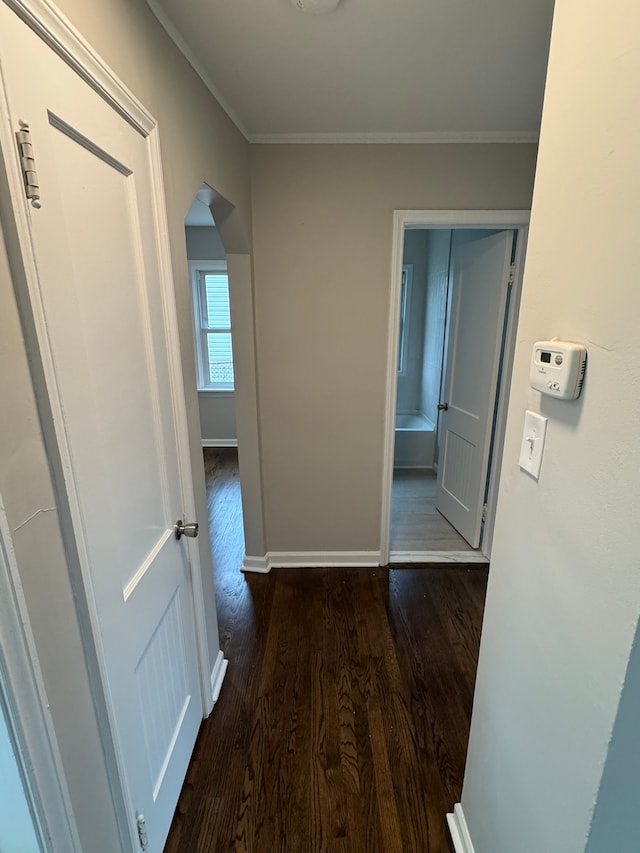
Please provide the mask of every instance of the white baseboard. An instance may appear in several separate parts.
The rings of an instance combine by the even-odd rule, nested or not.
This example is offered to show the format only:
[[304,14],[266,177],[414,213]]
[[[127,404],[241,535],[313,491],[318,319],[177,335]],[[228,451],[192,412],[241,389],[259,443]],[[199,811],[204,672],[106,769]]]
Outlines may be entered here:
[[394,462],[394,470],[404,470],[427,471],[435,471],[434,465],[400,464],[402,463],[395,464]]
[[443,551],[433,550],[431,551],[393,551],[390,555],[390,565],[396,564],[417,563],[476,563],[486,565],[490,562],[480,551]]
[[241,571],[246,572],[252,572],[265,574],[270,572],[271,568],[268,562],[268,555],[259,557],[255,556],[249,556],[245,554],[241,568]]
[[272,568],[356,567],[380,567],[380,551],[346,552],[332,552],[269,552],[267,556],[269,564]]
[[237,438],[233,438],[229,439],[202,439],[202,448],[234,448],[238,446],[238,442]]
[[475,853],[461,804],[455,804],[453,813],[448,813],[446,817],[451,837],[456,853]]
[[[352,567],[374,568],[381,566],[381,556],[379,551],[348,552],[330,552],[269,552],[263,556],[253,556],[245,555],[241,569],[245,572],[252,572],[265,574],[270,572],[272,568],[312,568],[325,567],[329,568]],[[486,566],[490,561],[479,551],[434,551],[393,551],[390,556],[390,564],[413,564],[436,563],[448,564],[475,563]]]
[[223,652],[219,651],[216,658],[214,666],[211,673],[211,686],[213,705],[217,702],[228,665],[228,660],[224,658]]
[[380,551],[346,552],[269,552],[263,557],[255,557],[245,556],[241,570],[262,573],[267,573],[273,568],[312,568],[325,567],[329,568],[352,567],[374,568],[380,566]]

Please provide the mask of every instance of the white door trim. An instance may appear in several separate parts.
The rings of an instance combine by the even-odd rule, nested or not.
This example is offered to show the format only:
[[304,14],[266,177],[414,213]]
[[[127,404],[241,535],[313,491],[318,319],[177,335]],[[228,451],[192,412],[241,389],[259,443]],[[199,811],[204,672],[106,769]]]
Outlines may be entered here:
[[144,136],[148,136],[157,125],[154,118],[102,60],[79,32],[50,0],[2,0],[11,8],[70,66],[106,101]]
[[[168,239],[168,226],[157,124],[148,135],[152,162],[152,187],[154,194],[154,219],[156,226],[156,238],[159,251],[160,278],[166,334],[169,345],[168,352],[174,403],[174,420],[176,424],[178,453],[184,515],[186,519],[196,519],[196,508],[193,486],[194,481],[189,450],[189,438],[178,326],[176,312],[176,302],[170,250]],[[193,539],[188,539],[188,550],[191,572],[200,683],[204,718],[212,712],[214,702],[211,686],[212,663],[209,653],[201,567],[198,543]]]
[[530,210],[440,210],[395,210],[393,216],[393,227],[389,313],[383,462],[382,481],[381,540],[381,565],[389,564],[390,544],[391,500],[392,490],[396,399],[397,395],[397,368],[399,337],[399,318],[404,237],[404,231],[412,228],[475,229],[485,229],[500,228],[517,230],[529,226]]
[[[14,240],[8,243],[13,273],[25,285],[26,293],[18,294],[23,317],[28,318],[25,336],[29,338],[36,356],[34,382],[41,410],[51,416],[43,419],[43,431],[53,466],[66,484],[66,497],[59,492],[61,520],[67,548],[78,558],[79,571],[70,570],[89,675],[93,689],[114,800],[126,807],[126,815],[117,808],[121,837],[127,853],[139,847],[131,819],[132,809],[125,778],[109,699],[104,658],[98,626],[97,611],[84,543],[77,533],[81,528],[78,498],[74,488],[70,449],[66,439],[62,409],[40,296],[22,176],[15,147],[5,92],[0,90],[0,151],[4,153],[3,197],[0,201]],[[164,318],[173,395],[183,507],[186,518],[195,518],[195,505],[174,290],[157,122],[120,81],[50,0],[3,0],[56,53],[148,141],[152,176],[153,207]],[[203,716],[208,716],[214,704],[211,679],[212,666],[209,658],[201,567],[197,543],[189,538],[187,545],[191,569],[199,676]]]
[[448,813],[446,817],[451,837],[456,853],[474,853],[474,848],[461,803],[456,803],[452,813]]
[[[504,346],[503,359],[503,368],[498,389],[498,406],[496,414],[496,425],[492,452],[494,460],[501,460],[504,448],[508,402],[508,394],[510,387],[515,350],[517,326],[522,290],[524,267],[528,237],[528,225],[518,230],[514,263],[514,273]],[[491,469],[486,505],[485,525],[481,545],[482,553],[490,558],[493,540],[498,493],[500,465],[493,465]]]
[[61,849],[73,853],[82,853],[48,701],[40,669],[28,613],[13,550],[13,545],[2,499],[0,495],[0,643],[3,653],[0,663],[0,687],[4,686],[4,698],[7,708],[10,726],[18,743],[23,773],[26,777],[31,801],[45,848],[50,853]]

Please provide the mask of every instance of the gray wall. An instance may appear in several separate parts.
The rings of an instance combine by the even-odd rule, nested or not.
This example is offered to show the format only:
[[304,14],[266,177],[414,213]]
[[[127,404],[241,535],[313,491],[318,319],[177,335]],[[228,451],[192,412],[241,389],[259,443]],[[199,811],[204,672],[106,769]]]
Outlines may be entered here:
[[[427,294],[425,305],[425,341],[423,357],[421,390],[421,408],[425,415],[436,425],[438,416],[437,406],[440,401],[440,388],[443,360],[443,351],[447,306],[451,231],[446,229],[434,229],[426,232],[428,243]],[[438,461],[438,447],[436,439],[435,460]]]
[[[213,444],[219,441],[237,440],[237,433],[235,407],[235,394],[231,392],[202,392],[198,392],[201,436],[204,444]],[[192,260],[226,260],[226,254],[218,230],[214,226],[185,227],[187,254],[187,259]]]
[[406,369],[404,375],[398,374],[396,411],[401,412],[421,411],[421,387],[422,367],[425,333],[425,314],[427,275],[427,233],[423,230],[406,230],[404,238],[403,264],[410,264],[412,268],[412,283],[409,302],[407,306],[407,328]]
[[638,734],[638,721],[640,714],[640,625],[636,633],[607,758],[598,794],[598,801],[595,809],[586,853],[611,853],[614,838],[616,853],[636,853],[640,836],[640,811],[638,807],[638,793],[640,789],[640,738]]
[[0,707],[0,766],[3,770],[0,774],[0,850],[18,853],[41,853],[28,802],[22,783],[21,772],[15,757],[11,738],[2,707]]
[[[557,0],[555,14],[496,523],[462,802],[476,853],[583,853],[593,820],[593,840],[588,853],[637,851],[637,771],[638,652],[630,659],[640,609],[640,578],[635,530],[640,512],[639,489],[640,356],[637,224],[640,219],[640,113],[634,108],[640,76],[640,32],[637,2],[615,0],[605,9],[571,0]],[[555,336],[585,343],[589,354],[584,391],[578,401],[564,402],[541,396],[529,387],[528,376],[532,343]],[[526,408],[550,418],[540,479],[536,482],[517,466]],[[628,805],[619,824],[612,820],[611,795]],[[633,710],[634,724],[629,726],[627,701]]]
[[214,446],[237,441],[237,429],[235,409],[235,394],[231,392],[199,392],[200,426],[203,446]]
[[[0,345],[4,369],[0,374],[0,492],[4,497],[25,595],[83,848],[94,853],[112,853],[119,848],[117,831],[70,582],[45,448],[10,276],[3,250],[0,246]],[[251,234],[249,164],[249,146],[158,24],[144,0],[59,0],[59,7],[159,121],[178,316],[196,502],[202,532],[199,541],[208,624],[209,645],[213,658],[219,648],[200,439],[198,400],[195,388],[192,311],[185,247],[184,218],[201,183],[206,181],[235,205],[227,210],[226,232]],[[251,291],[250,267],[238,256],[237,277],[243,293]],[[248,310],[252,329],[251,303],[241,294],[237,306]],[[259,475],[250,480],[260,494]],[[243,372],[253,370],[253,358],[243,368]],[[198,134],[186,132],[197,125]],[[253,352],[253,332],[248,347]],[[10,219],[3,217],[4,228]]]
[[530,206],[536,153],[534,145],[255,145],[251,145],[255,287],[266,544],[271,551],[366,551],[379,549],[384,438],[386,360],[390,298],[393,209],[522,209]]
[[191,226],[185,227],[185,233],[187,256],[188,260],[226,260],[226,253],[217,228],[213,226]]

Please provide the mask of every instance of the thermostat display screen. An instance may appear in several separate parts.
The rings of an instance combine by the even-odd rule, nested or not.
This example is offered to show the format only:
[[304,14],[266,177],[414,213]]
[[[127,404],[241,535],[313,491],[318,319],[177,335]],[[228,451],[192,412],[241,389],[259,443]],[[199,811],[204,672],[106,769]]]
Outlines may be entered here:
[[540,355],[540,361],[543,363],[551,363],[551,353],[549,352],[541,352]]

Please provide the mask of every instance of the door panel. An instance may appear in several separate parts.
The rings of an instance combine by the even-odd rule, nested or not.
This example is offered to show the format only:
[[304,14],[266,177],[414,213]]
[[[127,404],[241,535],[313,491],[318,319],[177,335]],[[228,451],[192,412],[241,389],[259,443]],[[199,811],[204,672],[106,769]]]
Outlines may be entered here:
[[453,251],[453,279],[444,394],[448,409],[442,412],[440,426],[442,452],[438,471],[437,508],[473,547],[477,548],[480,541],[484,495],[489,457],[491,429],[498,374],[501,341],[514,235],[514,231],[505,231],[464,244]]
[[[50,125],[49,132],[56,174],[66,176],[56,213],[66,238],[66,266],[73,274],[65,276],[64,287],[46,287],[42,290],[50,331],[55,337],[60,390],[66,402],[68,435],[77,465],[78,489],[89,490],[96,481],[96,456],[100,456],[100,487],[92,496],[92,511],[86,522],[91,528],[91,540],[98,552],[113,551],[114,563],[127,574],[144,562],[171,520],[162,435],[156,412],[160,405],[158,383],[154,373],[148,307],[145,303],[143,249],[136,221],[135,179],[132,173],[126,176]],[[113,537],[113,526],[104,522],[110,507],[117,507],[132,521],[138,528],[135,536]],[[34,216],[34,226],[40,225],[47,212],[45,208]],[[112,418],[114,401],[126,416]]]
[[7,9],[0,3],[0,40],[3,79],[13,126],[22,118],[30,123],[42,198],[42,209],[29,208],[33,251],[39,273],[33,308],[43,316],[41,347],[49,353],[54,370],[49,393],[58,399],[61,416],[55,426],[66,475],[66,487],[85,578],[124,786],[130,800],[132,826],[139,812],[145,817],[151,853],[162,850],[202,717],[190,571],[186,544],[175,540],[172,529],[184,506],[174,414],[182,397],[171,381],[164,299],[160,278],[149,143]]

